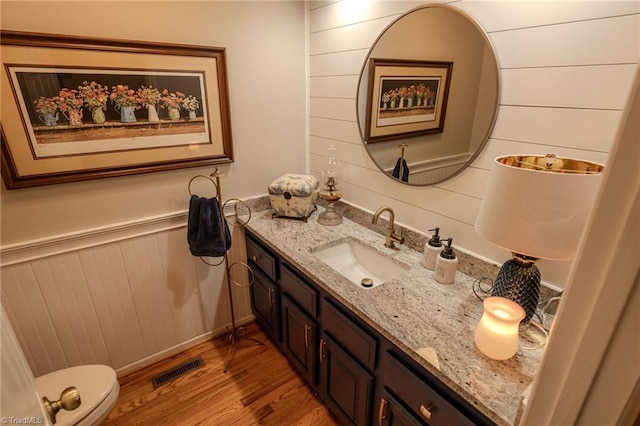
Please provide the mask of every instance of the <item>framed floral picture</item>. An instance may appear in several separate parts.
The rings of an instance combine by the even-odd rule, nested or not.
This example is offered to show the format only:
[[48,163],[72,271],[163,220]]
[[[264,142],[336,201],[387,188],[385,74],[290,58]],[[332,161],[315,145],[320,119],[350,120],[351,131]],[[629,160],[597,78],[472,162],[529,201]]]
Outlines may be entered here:
[[6,188],[11,189],[148,172],[233,162],[225,48],[75,37],[43,34],[3,31],[1,35],[2,52],[0,81],[2,92],[0,115],[1,129],[2,175]]
[[369,87],[367,101],[367,115],[365,125],[365,139],[367,143],[373,143],[433,133],[443,132],[449,91],[453,68],[453,62],[443,62],[382,59],[370,58],[369,63]]

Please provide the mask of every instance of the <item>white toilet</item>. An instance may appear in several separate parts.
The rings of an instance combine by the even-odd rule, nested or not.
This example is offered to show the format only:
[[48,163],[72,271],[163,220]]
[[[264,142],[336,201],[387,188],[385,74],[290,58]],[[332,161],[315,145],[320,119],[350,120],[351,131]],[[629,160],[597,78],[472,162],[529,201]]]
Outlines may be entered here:
[[81,405],[72,411],[61,410],[57,412],[55,426],[84,426],[97,425],[104,421],[117,402],[119,391],[119,385],[115,371],[111,367],[104,365],[82,365],[57,371],[35,378],[36,386],[40,397],[45,397],[52,401],[58,400],[63,390],[72,386],[76,387],[81,399]]

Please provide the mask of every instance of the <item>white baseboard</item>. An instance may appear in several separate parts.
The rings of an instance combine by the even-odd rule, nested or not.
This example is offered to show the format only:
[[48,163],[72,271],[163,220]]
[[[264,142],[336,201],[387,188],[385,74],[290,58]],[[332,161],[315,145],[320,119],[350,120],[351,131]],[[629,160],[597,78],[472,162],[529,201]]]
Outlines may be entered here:
[[[223,336],[227,333],[227,326],[223,326],[211,331],[192,338],[159,352],[130,364],[117,369],[116,373],[118,377],[122,377],[130,373],[137,371],[176,354],[184,351],[205,341],[214,339]],[[235,321],[237,327],[245,325],[255,320],[254,315],[251,315]]]

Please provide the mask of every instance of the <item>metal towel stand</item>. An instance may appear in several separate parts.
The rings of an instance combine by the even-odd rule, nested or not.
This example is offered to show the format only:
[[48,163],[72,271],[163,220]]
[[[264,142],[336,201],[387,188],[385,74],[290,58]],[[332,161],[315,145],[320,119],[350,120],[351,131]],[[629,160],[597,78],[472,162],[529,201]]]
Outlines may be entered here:
[[[226,337],[230,345],[228,354],[224,366],[223,373],[227,372],[233,356],[233,352],[236,342],[247,330],[241,326],[236,326],[232,291],[232,284],[241,287],[247,287],[253,284],[255,275],[251,267],[247,264],[243,262],[236,262],[229,264],[228,255],[226,251],[222,260],[218,263],[211,263],[200,256],[201,261],[210,266],[217,266],[225,264],[225,275],[229,299],[231,319],[231,324],[226,327],[227,331]],[[188,185],[189,196],[193,195],[191,189],[191,185],[194,180],[198,178],[203,178],[209,180],[215,186],[220,212],[220,216],[223,230],[222,235],[224,246],[226,246],[225,218],[224,213],[225,208],[228,202],[233,201],[236,212],[236,220],[231,226],[244,226],[251,218],[251,211],[247,204],[243,201],[235,198],[231,198],[223,203],[222,200],[220,178],[222,174],[216,167],[214,172],[210,176],[198,175],[191,178]],[[245,266],[250,274],[249,283],[245,285],[233,280],[231,276],[231,269],[237,265]],[[248,219],[241,223],[237,218],[237,203],[243,203],[249,213]],[[257,339],[248,338],[258,344],[263,346],[263,342]]]

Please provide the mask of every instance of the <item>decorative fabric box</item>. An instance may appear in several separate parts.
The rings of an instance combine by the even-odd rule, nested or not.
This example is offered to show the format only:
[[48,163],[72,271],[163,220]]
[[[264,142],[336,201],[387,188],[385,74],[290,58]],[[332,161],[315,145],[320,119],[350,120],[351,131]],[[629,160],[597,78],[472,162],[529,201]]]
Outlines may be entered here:
[[306,220],[312,212],[316,210],[315,202],[317,199],[319,183],[318,179],[312,175],[292,174],[284,174],[269,185],[268,188],[270,203],[273,211],[272,217],[281,217],[301,219]]

